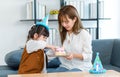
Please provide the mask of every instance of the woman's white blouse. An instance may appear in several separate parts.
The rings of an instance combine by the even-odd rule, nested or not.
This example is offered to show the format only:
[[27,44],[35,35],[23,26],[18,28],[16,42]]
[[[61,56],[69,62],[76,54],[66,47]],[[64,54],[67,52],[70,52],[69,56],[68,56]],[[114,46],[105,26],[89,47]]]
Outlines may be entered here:
[[66,38],[63,44],[64,49],[65,47],[66,52],[71,53],[82,54],[83,58],[83,60],[77,59],[79,58],[74,58],[71,60],[67,60],[67,59],[63,57],[59,57],[59,58],[61,62],[61,66],[64,67],[68,68],[69,69],[77,68],[83,71],[87,71],[92,68],[92,62],[91,64],[92,56],[92,50],[91,41],[92,43],[91,35],[87,32],[89,31],[87,31],[83,29],[82,29],[79,34],[76,35],[72,33],[73,34],[68,35],[68,32]]

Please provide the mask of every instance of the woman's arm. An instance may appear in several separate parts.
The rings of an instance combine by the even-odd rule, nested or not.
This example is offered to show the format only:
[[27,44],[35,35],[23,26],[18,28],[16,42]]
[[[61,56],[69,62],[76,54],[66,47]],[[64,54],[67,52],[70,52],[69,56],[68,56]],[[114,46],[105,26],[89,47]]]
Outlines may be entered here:
[[[73,53],[77,51],[71,51],[71,53],[67,56],[65,57],[70,60],[74,58],[76,58],[84,61],[88,61],[92,59],[92,49],[91,42],[92,42],[90,34],[85,30],[82,30],[80,34],[79,35],[80,39],[78,40],[82,42],[78,42],[80,43],[81,43],[81,49],[82,47],[81,52],[82,53]],[[75,46],[76,44],[77,42],[75,42]],[[79,44],[76,45],[78,46]],[[79,49],[79,48],[78,47],[78,49]]]
[[76,54],[72,53],[65,57],[66,59],[71,60],[74,58],[79,58],[77,59],[83,60],[83,58],[82,54]]
[[85,30],[83,30],[82,35],[82,41],[83,39],[82,45],[83,43],[82,51],[83,61],[88,61],[92,60],[92,38],[90,34],[88,34],[90,33]]

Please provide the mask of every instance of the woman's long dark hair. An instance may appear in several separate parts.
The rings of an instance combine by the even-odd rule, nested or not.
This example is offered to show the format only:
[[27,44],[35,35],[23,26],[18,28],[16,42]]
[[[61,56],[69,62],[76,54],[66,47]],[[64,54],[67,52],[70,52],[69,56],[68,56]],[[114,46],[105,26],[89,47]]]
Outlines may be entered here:
[[61,40],[62,45],[64,41],[65,40],[67,31],[61,24],[63,20],[64,17],[67,21],[67,17],[73,20],[76,16],[76,21],[72,29],[72,30],[74,34],[78,34],[79,33],[82,28],[83,30],[83,26],[79,15],[76,9],[76,8],[71,5],[65,5],[67,6],[63,6],[59,11],[58,19],[59,25],[59,29]]

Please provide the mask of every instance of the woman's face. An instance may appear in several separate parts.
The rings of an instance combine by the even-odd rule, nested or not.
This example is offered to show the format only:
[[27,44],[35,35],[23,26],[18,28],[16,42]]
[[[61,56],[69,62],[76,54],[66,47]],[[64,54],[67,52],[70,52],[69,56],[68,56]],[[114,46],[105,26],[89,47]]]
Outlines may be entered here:
[[61,25],[69,32],[70,31],[71,32],[73,27],[76,20],[76,18],[72,19],[70,19],[67,15],[66,19],[65,16],[62,20]]

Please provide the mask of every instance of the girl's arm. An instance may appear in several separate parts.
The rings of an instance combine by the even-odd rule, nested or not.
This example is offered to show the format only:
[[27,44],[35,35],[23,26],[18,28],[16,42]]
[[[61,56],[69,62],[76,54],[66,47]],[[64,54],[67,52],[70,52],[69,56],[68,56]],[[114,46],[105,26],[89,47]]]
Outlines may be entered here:
[[47,48],[49,48],[53,50],[54,52],[56,50],[56,46],[51,45],[47,44],[46,47]]

